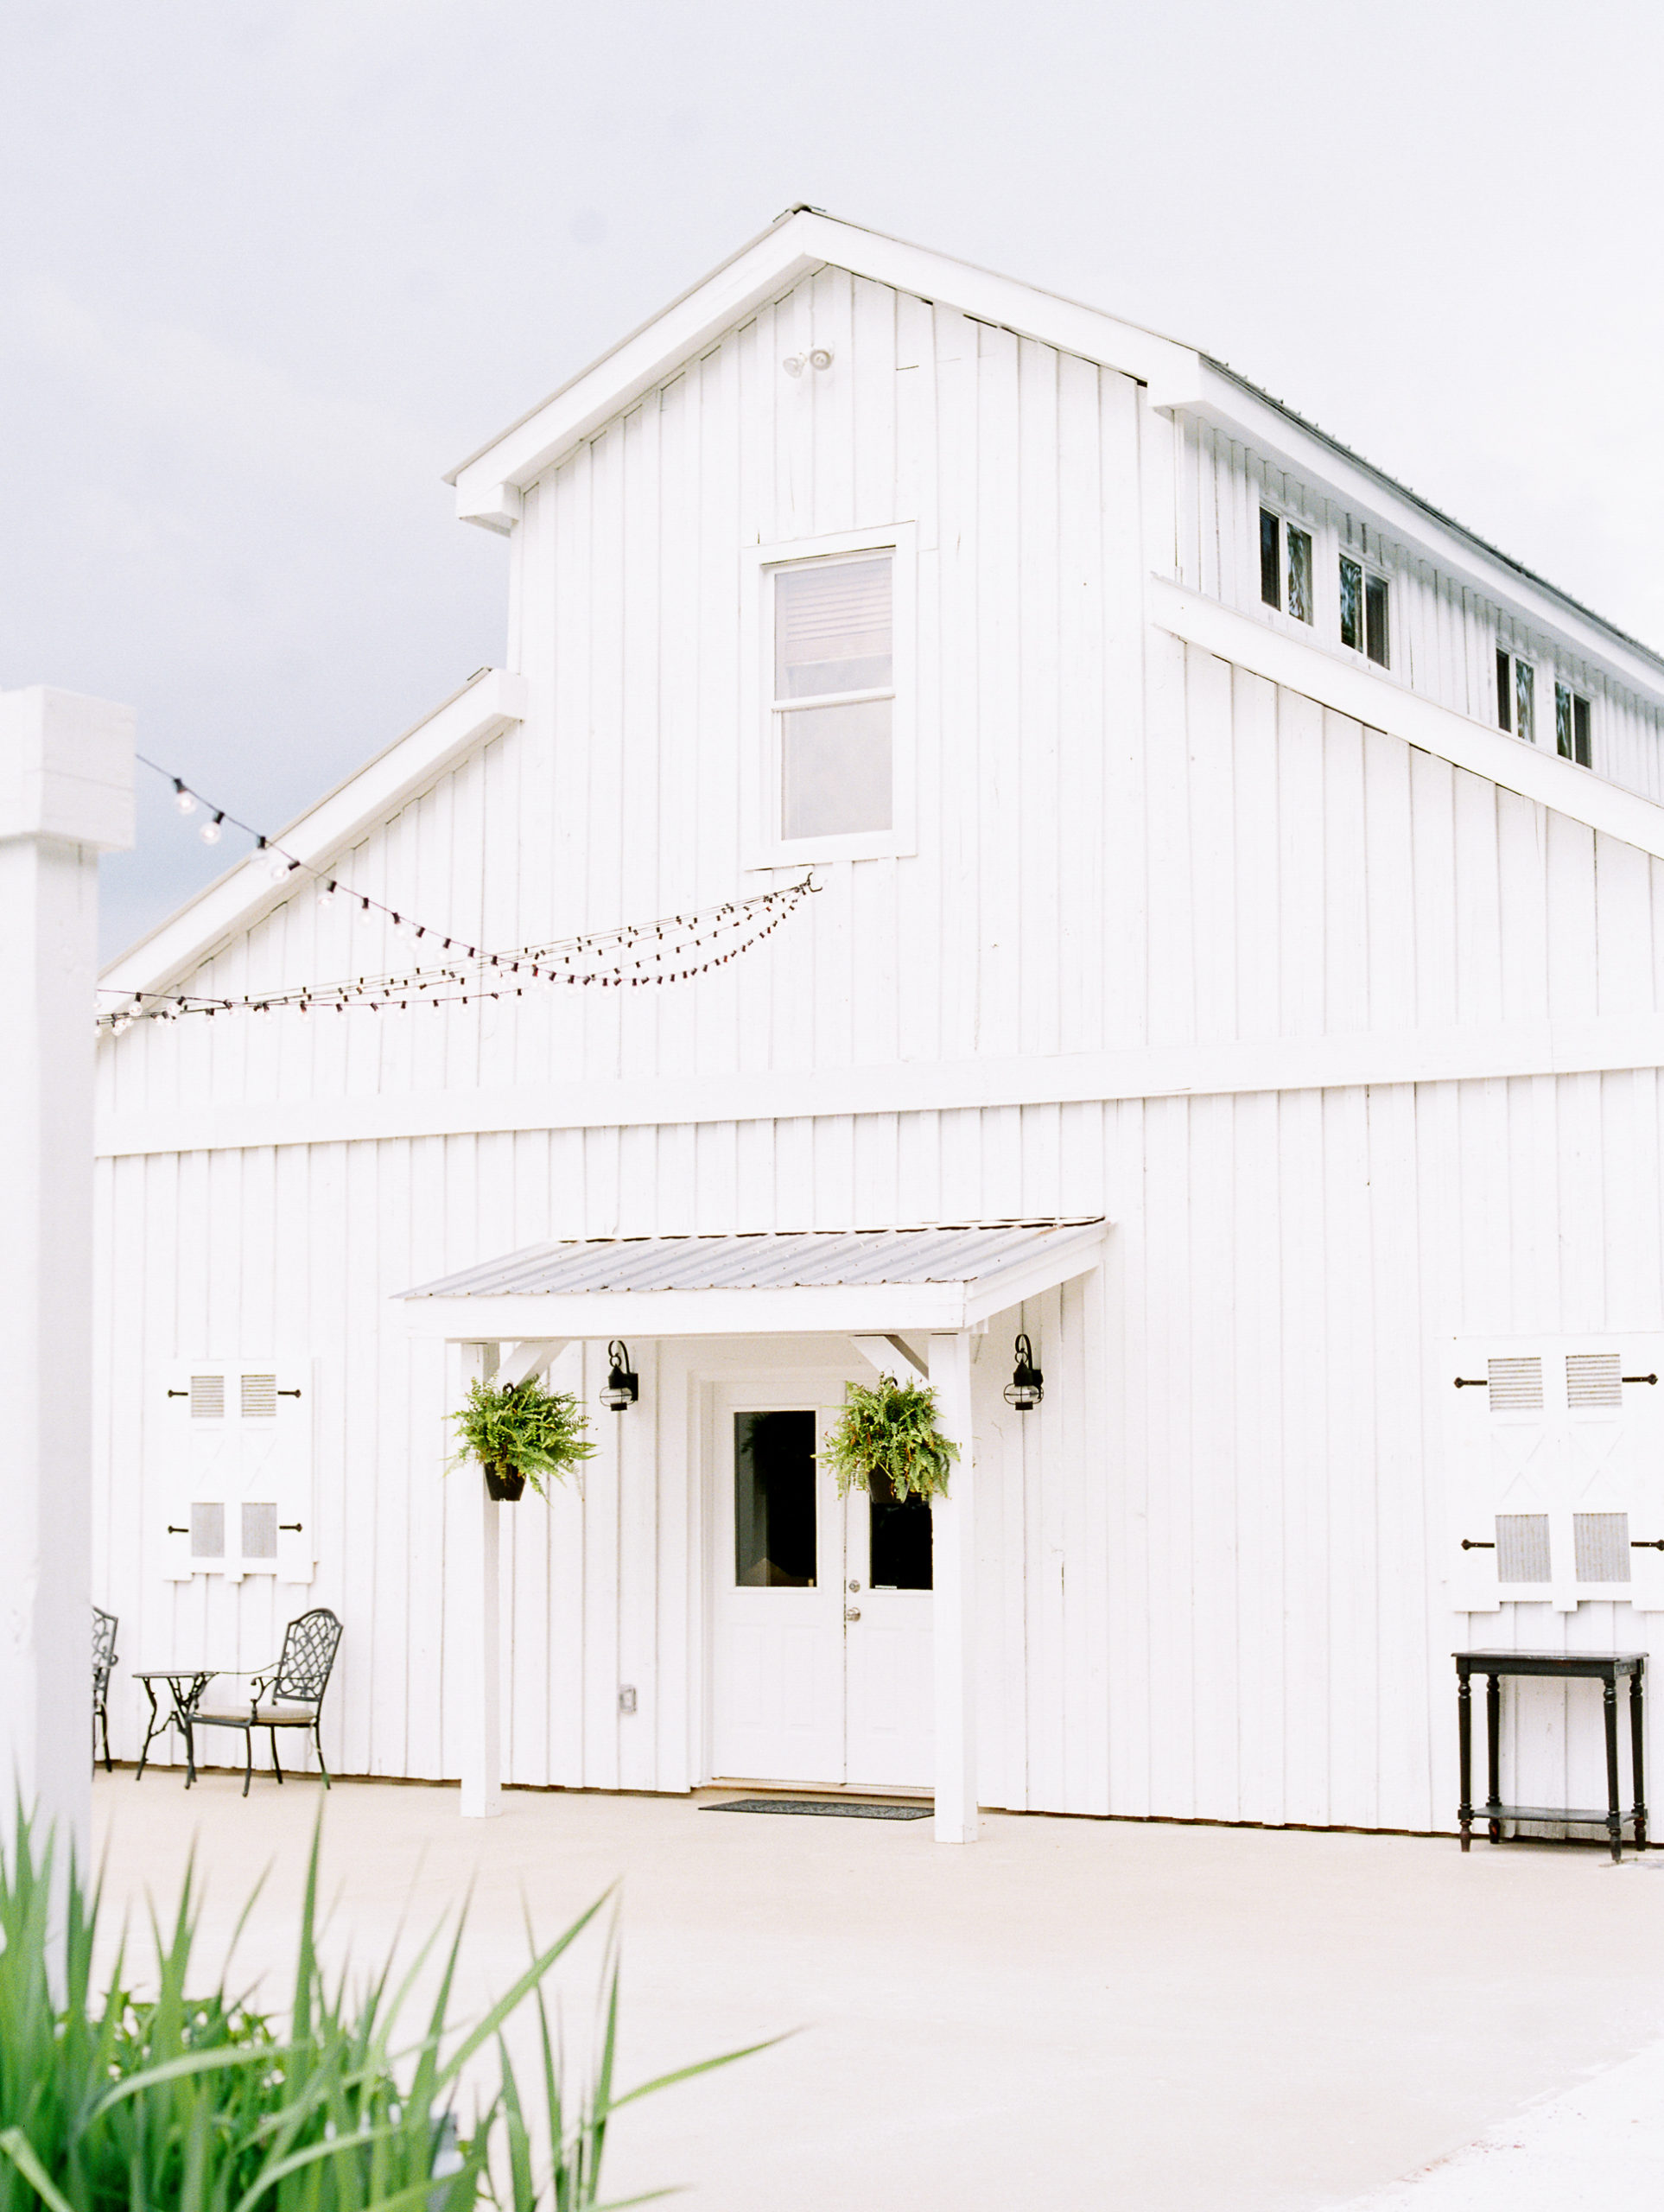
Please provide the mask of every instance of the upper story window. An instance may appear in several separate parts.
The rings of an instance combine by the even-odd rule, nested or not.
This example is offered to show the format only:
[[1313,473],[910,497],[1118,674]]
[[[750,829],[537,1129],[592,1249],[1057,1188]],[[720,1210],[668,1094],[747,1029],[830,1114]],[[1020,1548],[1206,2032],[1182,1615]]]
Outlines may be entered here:
[[1499,646],[1496,652],[1497,719],[1499,727],[1514,734],[1526,742],[1535,743],[1534,708],[1534,666]]
[[1261,582],[1262,602],[1310,625],[1313,620],[1313,583],[1312,539],[1309,531],[1281,518],[1270,509],[1261,509]]
[[779,796],[778,836],[790,842],[891,830],[894,816],[894,690],[893,556],[888,550],[777,568],[772,571],[773,675],[772,712],[777,732]]
[[1592,766],[1590,700],[1557,682],[1555,688],[1555,713],[1557,751],[1561,757],[1575,760],[1578,766]]
[[1390,665],[1388,583],[1385,578],[1364,568],[1360,561],[1342,554],[1339,563],[1340,613],[1342,645],[1366,654],[1368,658],[1383,667]]

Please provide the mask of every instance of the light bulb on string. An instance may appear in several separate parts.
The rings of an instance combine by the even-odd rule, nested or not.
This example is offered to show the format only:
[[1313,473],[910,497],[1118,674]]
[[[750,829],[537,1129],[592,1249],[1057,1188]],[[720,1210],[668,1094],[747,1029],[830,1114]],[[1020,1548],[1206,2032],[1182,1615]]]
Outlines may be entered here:
[[215,813],[211,820],[202,824],[199,834],[205,843],[212,846],[220,842],[225,817],[222,810]]
[[186,787],[181,779],[175,778],[174,781],[175,810],[182,817],[190,816],[195,810],[197,802],[193,793]]

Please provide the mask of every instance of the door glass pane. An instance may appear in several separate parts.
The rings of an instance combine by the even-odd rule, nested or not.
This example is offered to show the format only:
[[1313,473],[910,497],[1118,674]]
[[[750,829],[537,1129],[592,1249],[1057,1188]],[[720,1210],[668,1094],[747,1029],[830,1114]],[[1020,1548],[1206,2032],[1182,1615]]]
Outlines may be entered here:
[[734,1414],[735,1580],[740,1586],[815,1587],[816,1559],[816,1482],[815,1416],[811,1410],[791,1410]]
[[1362,571],[1358,563],[1343,556],[1340,561],[1341,638],[1343,645],[1361,651],[1363,645]]
[[1575,759],[1578,764],[1587,767],[1591,766],[1592,759],[1590,725],[1590,702],[1584,696],[1573,696]]
[[930,1590],[932,1586],[932,1521],[929,1503],[913,1495],[899,1503],[890,1485],[880,1478],[874,1481],[870,1496],[870,1586],[874,1590]]
[[892,819],[892,701],[880,700],[795,709],[782,714],[783,836],[792,839],[888,830]]
[[1496,652],[1498,724],[1504,730],[1511,729],[1512,721],[1510,705],[1510,655],[1499,647]]
[[1557,752],[1560,757],[1569,759],[1573,757],[1572,696],[1566,686],[1557,683],[1555,686],[1555,720]]

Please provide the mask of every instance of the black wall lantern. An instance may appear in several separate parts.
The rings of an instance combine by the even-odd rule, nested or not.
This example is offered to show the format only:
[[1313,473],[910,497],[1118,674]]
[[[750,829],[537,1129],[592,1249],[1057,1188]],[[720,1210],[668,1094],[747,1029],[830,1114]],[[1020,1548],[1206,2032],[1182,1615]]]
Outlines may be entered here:
[[1005,1389],[1003,1395],[1007,1402],[1019,1411],[1026,1412],[1039,1404],[1043,1396],[1043,1373],[1034,1365],[1031,1342],[1026,1333],[1019,1333],[1015,1340],[1015,1366],[1012,1382]]
[[638,1376],[630,1370],[628,1348],[619,1340],[613,1340],[608,1345],[608,1356],[611,1365],[607,1385],[600,1394],[602,1404],[615,1413],[620,1413],[638,1402],[639,1387]]

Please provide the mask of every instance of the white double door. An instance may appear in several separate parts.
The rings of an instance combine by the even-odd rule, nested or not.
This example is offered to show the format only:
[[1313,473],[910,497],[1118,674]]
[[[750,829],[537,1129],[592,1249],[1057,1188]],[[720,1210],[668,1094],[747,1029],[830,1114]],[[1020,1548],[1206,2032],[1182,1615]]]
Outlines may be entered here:
[[837,1393],[812,1381],[794,1389],[788,1382],[756,1388],[726,1386],[716,1392],[710,1439],[714,1478],[712,1775],[721,1778],[928,1791],[933,1781],[930,1509],[914,1500],[902,1506],[856,1491],[840,1500],[835,1478],[820,1459],[840,1406]]

